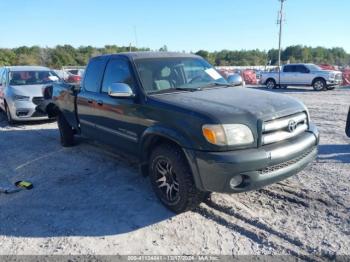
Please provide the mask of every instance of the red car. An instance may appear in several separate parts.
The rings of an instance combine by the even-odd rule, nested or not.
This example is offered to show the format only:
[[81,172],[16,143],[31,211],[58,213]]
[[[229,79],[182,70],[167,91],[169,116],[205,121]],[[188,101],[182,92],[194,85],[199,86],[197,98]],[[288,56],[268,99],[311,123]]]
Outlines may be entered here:
[[82,69],[68,69],[70,70],[66,70],[66,71],[69,75],[67,79],[66,80],[67,82],[72,83],[79,83],[81,80],[84,73],[84,70]]
[[79,83],[81,81],[82,77],[80,75],[76,75],[69,73],[69,76],[66,81],[69,83]]

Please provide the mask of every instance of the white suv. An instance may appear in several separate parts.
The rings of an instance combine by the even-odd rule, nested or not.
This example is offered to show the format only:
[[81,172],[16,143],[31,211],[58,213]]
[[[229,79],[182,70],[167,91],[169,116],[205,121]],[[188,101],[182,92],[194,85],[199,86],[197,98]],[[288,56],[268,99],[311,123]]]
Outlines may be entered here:
[[342,73],[339,71],[325,70],[313,64],[289,64],[283,66],[280,73],[278,72],[267,72],[261,74],[261,78],[260,82],[265,85],[270,89],[278,87],[297,86],[312,86],[317,91],[334,89],[338,85],[342,84]]

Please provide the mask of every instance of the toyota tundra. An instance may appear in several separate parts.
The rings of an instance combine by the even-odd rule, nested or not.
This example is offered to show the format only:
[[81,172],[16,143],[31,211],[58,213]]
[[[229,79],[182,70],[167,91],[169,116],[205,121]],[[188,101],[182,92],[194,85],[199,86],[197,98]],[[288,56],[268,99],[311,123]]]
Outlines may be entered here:
[[46,101],[44,108],[51,118],[57,116],[62,146],[74,146],[74,135],[82,135],[101,142],[138,157],[141,174],[149,177],[154,191],[162,203],[174,212],[182,212],[198,205],[210,192],[237,193],[257,189],[287,178],[301,171],[316,157],[319,134],[315,126],[311,122],[307,108],[298,100],[285,95],[245,88],[233,88],[209,63],[199,56],[179,53],[157,52],[136,52],[100,56],[92,58],[87,67],[84,77],[78,86],[65,83],[54,84],[52,99]]

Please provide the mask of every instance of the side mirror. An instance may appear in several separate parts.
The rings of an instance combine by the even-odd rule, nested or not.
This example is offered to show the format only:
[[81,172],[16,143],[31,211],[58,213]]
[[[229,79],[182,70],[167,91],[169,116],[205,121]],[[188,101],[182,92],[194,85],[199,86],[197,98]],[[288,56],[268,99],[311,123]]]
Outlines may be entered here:
[[346,134],[349,138],[350,136],[350,107],[349,109],[348,116],[347,116],[346,131],[345,129],[346,133]]
[[110,97],[123,98],[131,98],[135,96],[130,86],[124,83],[112,83],[111,87],[109,87],[108,94]]
[[243,84],[243,80],[241,76],[237,74],[232,74],[234,75],[230,75],[227,80],[230,84],[234,86],[238,86]]

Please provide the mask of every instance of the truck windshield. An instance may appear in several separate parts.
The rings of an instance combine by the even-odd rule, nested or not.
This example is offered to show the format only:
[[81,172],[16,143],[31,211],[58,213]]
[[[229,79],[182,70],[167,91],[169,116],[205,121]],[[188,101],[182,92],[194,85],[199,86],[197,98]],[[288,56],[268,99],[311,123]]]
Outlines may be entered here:
[[149,93],[165,92],[173,90],[195,90],[204,87],[212,87],[220,85],[227,85],[228,83],[211,65],[204,60],[199,58],[153,58],[149,59],[144,59],[136,60],[135,63],[143,86],[146,92]]
[[9,73],[10,81],[9,80],[10,85],[35,85],[46,84],[54,82],[59,80],[59,78],[55,72],[51,71],[14,71]]

